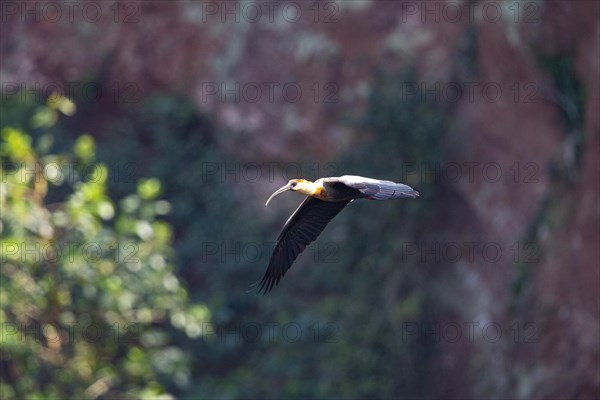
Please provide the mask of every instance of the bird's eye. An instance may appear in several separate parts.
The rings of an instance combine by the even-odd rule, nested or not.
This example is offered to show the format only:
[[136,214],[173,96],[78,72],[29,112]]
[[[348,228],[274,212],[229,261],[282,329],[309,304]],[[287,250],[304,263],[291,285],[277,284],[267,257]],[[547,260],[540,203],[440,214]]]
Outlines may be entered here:
[[292,189],[293,188],[297,186],[297,182],[292,182],[291,185]]

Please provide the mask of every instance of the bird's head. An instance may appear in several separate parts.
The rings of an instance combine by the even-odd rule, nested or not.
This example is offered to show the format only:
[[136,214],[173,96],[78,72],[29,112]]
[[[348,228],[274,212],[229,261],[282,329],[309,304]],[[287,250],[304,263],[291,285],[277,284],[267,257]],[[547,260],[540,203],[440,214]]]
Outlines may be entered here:
[[314,183],[310,181],[303,179],[292,179],[287,184],[276,191],[269,197],[265,204],[265,207],[270,202],[272,198],[279,194],[289,190],[301,193],[307,195],[313,194],[314,190]]

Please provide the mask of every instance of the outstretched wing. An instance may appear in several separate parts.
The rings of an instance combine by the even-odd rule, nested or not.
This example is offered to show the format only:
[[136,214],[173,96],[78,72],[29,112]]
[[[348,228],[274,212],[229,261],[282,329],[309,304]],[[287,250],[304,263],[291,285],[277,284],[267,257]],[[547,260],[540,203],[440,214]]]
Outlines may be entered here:
[[259,283],[259,292],[268,293],[276,286],[298,256],[304,249],[318,237],[325,227],[350,201],[338,202],[327,202],[311,197],[307,197],[301,204],[288,220],[284,226],[282,231],[277,240],[275,248],[271,256],[268,267],[263,277]]
[[407,185],[384,180],[380,180],[358,176],[348,175],[337,178],[333,178],[349,187],[359,190],[367,198],[377,200],[384,200],[400,198],[414,198],[419,197],[419,193]]

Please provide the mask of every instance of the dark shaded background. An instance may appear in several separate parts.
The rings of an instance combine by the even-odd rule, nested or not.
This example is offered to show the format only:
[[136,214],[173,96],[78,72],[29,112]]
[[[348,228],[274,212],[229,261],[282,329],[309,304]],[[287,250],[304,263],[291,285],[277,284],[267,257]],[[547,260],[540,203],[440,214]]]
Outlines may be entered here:
[[[170,203],[171,214],[161,218],[172,226],[173,268],[188,294],[183,306],[203,310],[193,330],[177,317],[141,322],[131,341],[66,341],[57,347],[35,338],[35,326],[43,326],[47,313],[20,315],[14,297],[3,297],[3,323],[10,327],[34,326],[32,335],[2,330],[2,391],[6,397],[42,396],[228,398],[600,398],[599,252],[600,18],[597,1],[487,1],[209,2],[193,1],[101,2],[85,0],[70,7],[63,2],[3,2],[1,50],[2,124],[23,130],[37,142],[49,133],[54,140],[49,152],[66,152],[84,132],[95,138],[95,159],[108,167],[107,195],[115,204],[136,190],[138,178],[159,178],[162,198]],[[278,287],[265,298],[246,292],[248,285],[261,277],[280,227],[302,198],[287,193],[265,209],[267,195],[293,177],[313,178],[354,174],[405,182],[421,192],[418,201],[357,202],[344,211],[298,261]],[[42,129],[30,121],[56,92],[73,100],[77,111]],[[76,309],[81,281],[64,282],[72,297],[59,310],[105,322],[109,303],[93,300]],[[14,276],[19,267],[3,270],[3,290],[14,294],[25,289]],[[41,205],[63,201],[64,190],[56,188]],[[28,356],[14,351],[37,340],[40,348]],[[78,355],[78,343],[85,342],[96,363]],[[3,214],[3,239],[14,234],[14,227]],[[143,333],[159,332],[160,341],[137,340]],[[77,379],[56,370],[90,370]],[[48,273],[43,263],[30,266],[40,278]],[[149,297],[161,281],[145,280]],[[117,307],[113,311],[127,319],[129,315]]]

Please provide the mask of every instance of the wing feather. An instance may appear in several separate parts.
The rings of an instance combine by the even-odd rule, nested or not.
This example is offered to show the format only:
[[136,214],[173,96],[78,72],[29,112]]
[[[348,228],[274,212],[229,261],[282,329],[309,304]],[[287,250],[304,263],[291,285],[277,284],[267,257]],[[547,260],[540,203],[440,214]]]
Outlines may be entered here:
[[358,176],[346,175],[335,179],[340,182],[354,189],[358,190],[368,198],[376,200],[385,200],[399,198],[414,198],[419,197],[419,193],[407,185],[385,180],[380,180]]
[[258,292],[268,293],[276,286],[303,250],[319,236],[326,226],[350,201],[338,202],[327,202],[311,197],[307,197],[300,205],[288,220],[284,226],[282,231],[277,240],[275,248],[271,256],[268,267],[263,277],[258,284],[259,285]]

